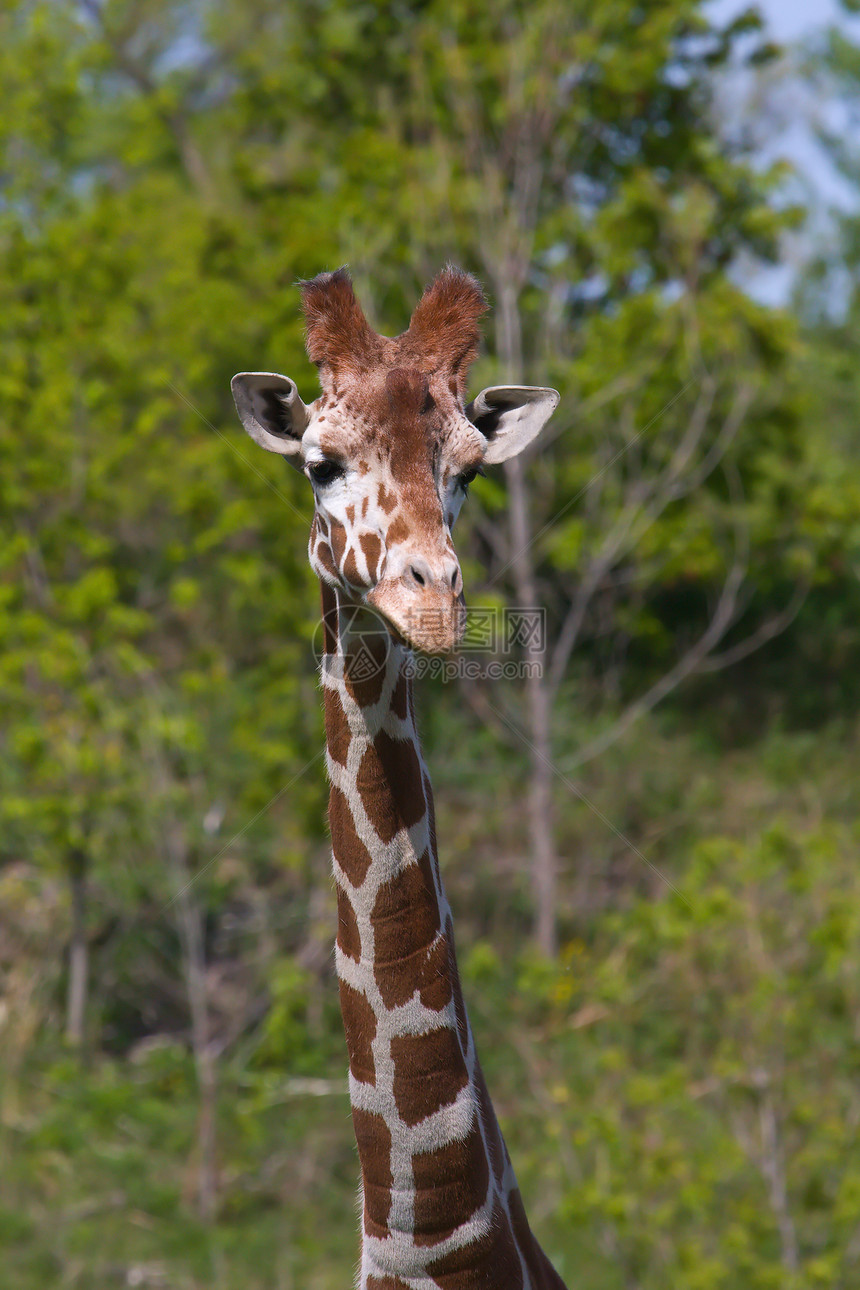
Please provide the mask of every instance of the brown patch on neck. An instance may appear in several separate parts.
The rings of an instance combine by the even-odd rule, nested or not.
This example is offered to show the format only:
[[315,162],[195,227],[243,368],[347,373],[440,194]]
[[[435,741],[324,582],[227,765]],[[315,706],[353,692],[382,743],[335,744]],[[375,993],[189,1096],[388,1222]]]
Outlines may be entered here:
[[380,886],[371,916],[374,932],[374,973],[383,1002],[388,1009],[401,1005],[418,992],[424,1005],[439,1011],[450,1001],[453,987],[452,970],[447,941],[441,934],[441,922],[431,857],[426,850],[416,864],[409,864],[395,877]]
[[504,1286],[505,1290],[523,1290],[522,1270],[510,1225],[499,1200],[497,1200],[487,1233],[473,1242],[452,1251],[429,1263],[426,1269],[437,1284],[445,1290],[455,1290],[459,1287],[499,1287]]
[[391,1037],[390,1049],[395,1068],[393,1091],[398,1111],[405,1124],[413,1126],[452,1103],[470,1080],[456,1032],[447,1025],[423,1034]]
[[410,680],[405,671],[401,670],[391,698],[391,704],[392,710],[396,716],[405,721],[409,715],[409,694]]
[[[435,819],[435,808],[431,784],[429,778],[425,775],[423,779],[423,786],[428,816],[428,830],[431,853],[438,863],[438,854]],[[414,690],[410,687],[409,693],[411,714],[413,725],[415,725],[414,696]]]
[[486,1084],[481,1066],[478,1063],[475,1075],[475,1082],[477,1087],[480,1111],[484,1125],[487,1144],[494,1175],[497,1182],[501,1184],[506,1163],[506,1150],[497,1119]]
[[372,863],[372,857],[357,833],[351,809],[342,791],[332,784],[329,801],[329,823],[333,853],[348,880],[357,888],[363,882]]
[[[381,637],[363,641],[363,655],[344,654],[344,679],[347,692],[360,708],[371,707],[379,701],[385,681],[386,673],[386,655],[389,644]],[[376,666],[369,669],[367,659],[373,660]]]
[[384,730],[379,732],[373,742],[367,746],[356,775],[356,787],[371,823],[382,842],[387,845],[401,828],[407,829],[421,821],[426,808],[422,786],[420,765],[415,747],[411,741],[394,740]]
[[376,1228],[380,1234],[385,1234],[390,1210],[393,1179],[391,1168],[391,1132],[381,1115],[352,1106],[353,1125],[361,1164],[364,1199],[364,1211],[365,1227]]
[[511,1224],[514,1236],[523,1255],[534,1286],[544,1290],[567,1290],[564,1283],[535,1239],[528,1223],[519,1189],[515,1187],[508,1196],[508,1205],[511,1216]]
[[[426,1246],[435,1244],[449,1236],[457,1227],[468,1220],[485,1201],[489,1182],[489,1170],[477,1121],[464,1139],[449,1143],[433,1151],[414,1155],[412,1159],[416,1191],[414,1209],[416,1244]],[[499,1281],[486,1284],[508,1284]]]
[[341,980],[339,984],[341,1009],[346,1037],[351,1072],[357,1080],[374,1085],[376,1081],[375,1066],[371,1045],[376,1034],[376,1017],[370,1004],[366,997]]
[[330,757],[340,765],[345,767],[347,763],[347,756],[352,736],[338,692],[326,686],[324,693],[324,716],[327,747]]
[[337,601],[335,591],[324,582],[320,581],[321,593],[321,615],[323,626],[323,646],[325,654],[335,654],[337,646]]
[[361,938],[353,906],[347,894],[338,885],[337,892],[338,926],[337,935],[337,943],[344,954],[355,962],[359,962],[361,950]]

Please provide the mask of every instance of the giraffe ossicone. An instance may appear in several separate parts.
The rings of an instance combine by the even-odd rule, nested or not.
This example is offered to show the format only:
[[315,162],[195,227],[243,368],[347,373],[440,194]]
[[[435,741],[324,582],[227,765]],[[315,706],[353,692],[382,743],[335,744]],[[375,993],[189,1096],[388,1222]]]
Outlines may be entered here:
[[242,424],[259,446],[284,455],[310,478],[316,502],[308,553],[321,582],[324,641],[321,666],[330,788],[329,815],[338,910],[335,958],[349,1059],[349,1090],[361,1171],[362,1231],[359,1290],[564,1290],[562,1282],[530,1231],[510,1161],[480,1068],[457,972],[451,913],[440,878],[431,788],[416,729],[412,687],[412,648],[443,654],[457,645],[465,623],[462,576],[450,534],[472,478],[487,463],[503,462],[533,442],[559,401],[554,389],[494,386],[466,402],[466,378],[477,351],[486,303],[476,279],[449,266],[425,290],[406,332],[391,340],[369,327],[344,269],[302,284],[309,356],[318,365],[322,394],[305,406],[293,381],[275,373],[244,373],[233,378],[233,393]]

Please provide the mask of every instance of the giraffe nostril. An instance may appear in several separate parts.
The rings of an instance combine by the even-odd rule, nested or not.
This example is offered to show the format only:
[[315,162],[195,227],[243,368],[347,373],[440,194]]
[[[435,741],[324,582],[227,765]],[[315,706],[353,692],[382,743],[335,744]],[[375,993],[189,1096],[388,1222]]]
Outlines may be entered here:
[[425,586],[425,578],[419,570],[413,565],[411,568],[411,572],[416,582],[421,586]]
[[458,574],[459,572],[456,568],[451,575],[451,584],[452,588],[456,593],[458,582]]

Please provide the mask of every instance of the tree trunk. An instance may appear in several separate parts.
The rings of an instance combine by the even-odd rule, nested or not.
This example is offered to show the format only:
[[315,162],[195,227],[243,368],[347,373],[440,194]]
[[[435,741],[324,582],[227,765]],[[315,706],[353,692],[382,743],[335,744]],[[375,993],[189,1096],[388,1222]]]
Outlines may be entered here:
[[549,693],[544,676],[528,677],[530,731],[533,748],[530,752],[530,784],[529,801],[532,853],[532,872],[535,908],[535,936],[540,949],[548,958],[554,958],[557,952],[556,904],[557,880],[557,860],[554,842],[554,817],[552,791],[550,714]]
[[176,899],[184,972],[191,1024],[191,1037],[199,1099],[197,1130],[197,1209],[204,1223],[214,1220],[217,1198],[216,1165],[216,1135],[217,1079],[216,1059],[210,1039],[210,1029],[203,921],[199,904],[195,898],[186,851],[183,842],[173,835],[168,841],[175,876],[179,889]]
[[[526,683],[528,752],[529,764],[528,819],[534,911],[534,934],[541,951],[550,958],[557,952],[556,912],[557,860],[554,842],[554,815],[552,789],[551,703],[549,687],[545,673],[544,640],[532,637],[526,642],[525,657],[528,668]],[[515,458],[506,464],[508,481],[510,525],[513,554],[512,572],[519,608],[538,609],[530,541],[531,536],[526,483],[520,458]]]
[[208,1006],[202,921],[198,905],[187,888],[179,898],[185,953],[186,982],[191,1016],[192,1044],[199,1095],[199,1107],[197,1132],[198,1174],[197,1197],[200,1217],[207,1223],[213,1220],[216,1204],[215,1147],[217,1083],[214,1056],[210,1043]]
[[84,1042],[88,979],[88,946],[86,934],[86,856],[83,850],[76,848],[68,856],[68,871],[71,893],[71,931],[69,947],[69,957],[66,1026],[66,1039],[72,1045],[79,1048]]
[[[529,666],[526,682],[528,754],[529,761],[528,820],[534,912],[534,936],[542,952],[548,957],[555,957],[557,950],[556,908],[557,860],[554,842],[554,818],[552,788],[551,700],[546,669],[544,632],[539,639],[532,635],[525,643],[525,659]],[[514,457],[505,464],[508,488],[512,575],[519,609],[538,609],[534,567],[528,487],[521,457]],[[498,284],[498,349],[506,380],[513,383],[522,379],[522,333],[515,288],[508,282]]]

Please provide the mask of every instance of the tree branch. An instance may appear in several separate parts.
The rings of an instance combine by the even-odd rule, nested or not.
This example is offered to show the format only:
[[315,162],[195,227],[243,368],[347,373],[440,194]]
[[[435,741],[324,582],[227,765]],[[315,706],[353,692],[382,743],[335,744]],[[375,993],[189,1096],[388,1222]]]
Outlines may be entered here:
[[113,55],[118,67],[146,97],[154,102],[156,114],[174,138],[185,173],[197,189],[205,194],[212,191],[211,179],[203,158],[188,129],[186,114],[177,109],[169,110],[157,103],[159,87],[148,71],[130,56],[124,42],[109,30],[105,17],[104,7],[96,0],[80,0],[82,8],[95,22],[103,39]]
[[702,661],[728,629],[734,616],[738,594],[746,573],[746,561],[734,563],[725,582],[716,610],[706,630],[696,642],[669,671],[637,700],[629,706],[621,716],[609,729],[585,746],[576,756],[565,761],[565,770],[570,771],[600,755],[616,742],[637,720],[655,707],[685,679],[699,669]]
[[708,374],[686,431],[674,452],[667,468],[651,481],[635,480],[631,488],[630,499],[603,541],[602,547],[581,579],[553,649],[548,679],[551,690],[556,691],[560,685],[592,599],[611,569],[644,535],[671,503],[699,486],[724,458],[728,447],[737,434],[749,408],[753,392],[749,383],[741,385],[713,445],[690,483],[680,490],[678,484],[703,436],[715,394],[715,382]]
[[702,661],[698,669],[700,673],[714,672],[730,666],[751,654],[785,630],[793,622],[805,602],[810,589],[809,582],[798,583],[786,608],[768,620],[742,642],[718,654],[709,657]]

